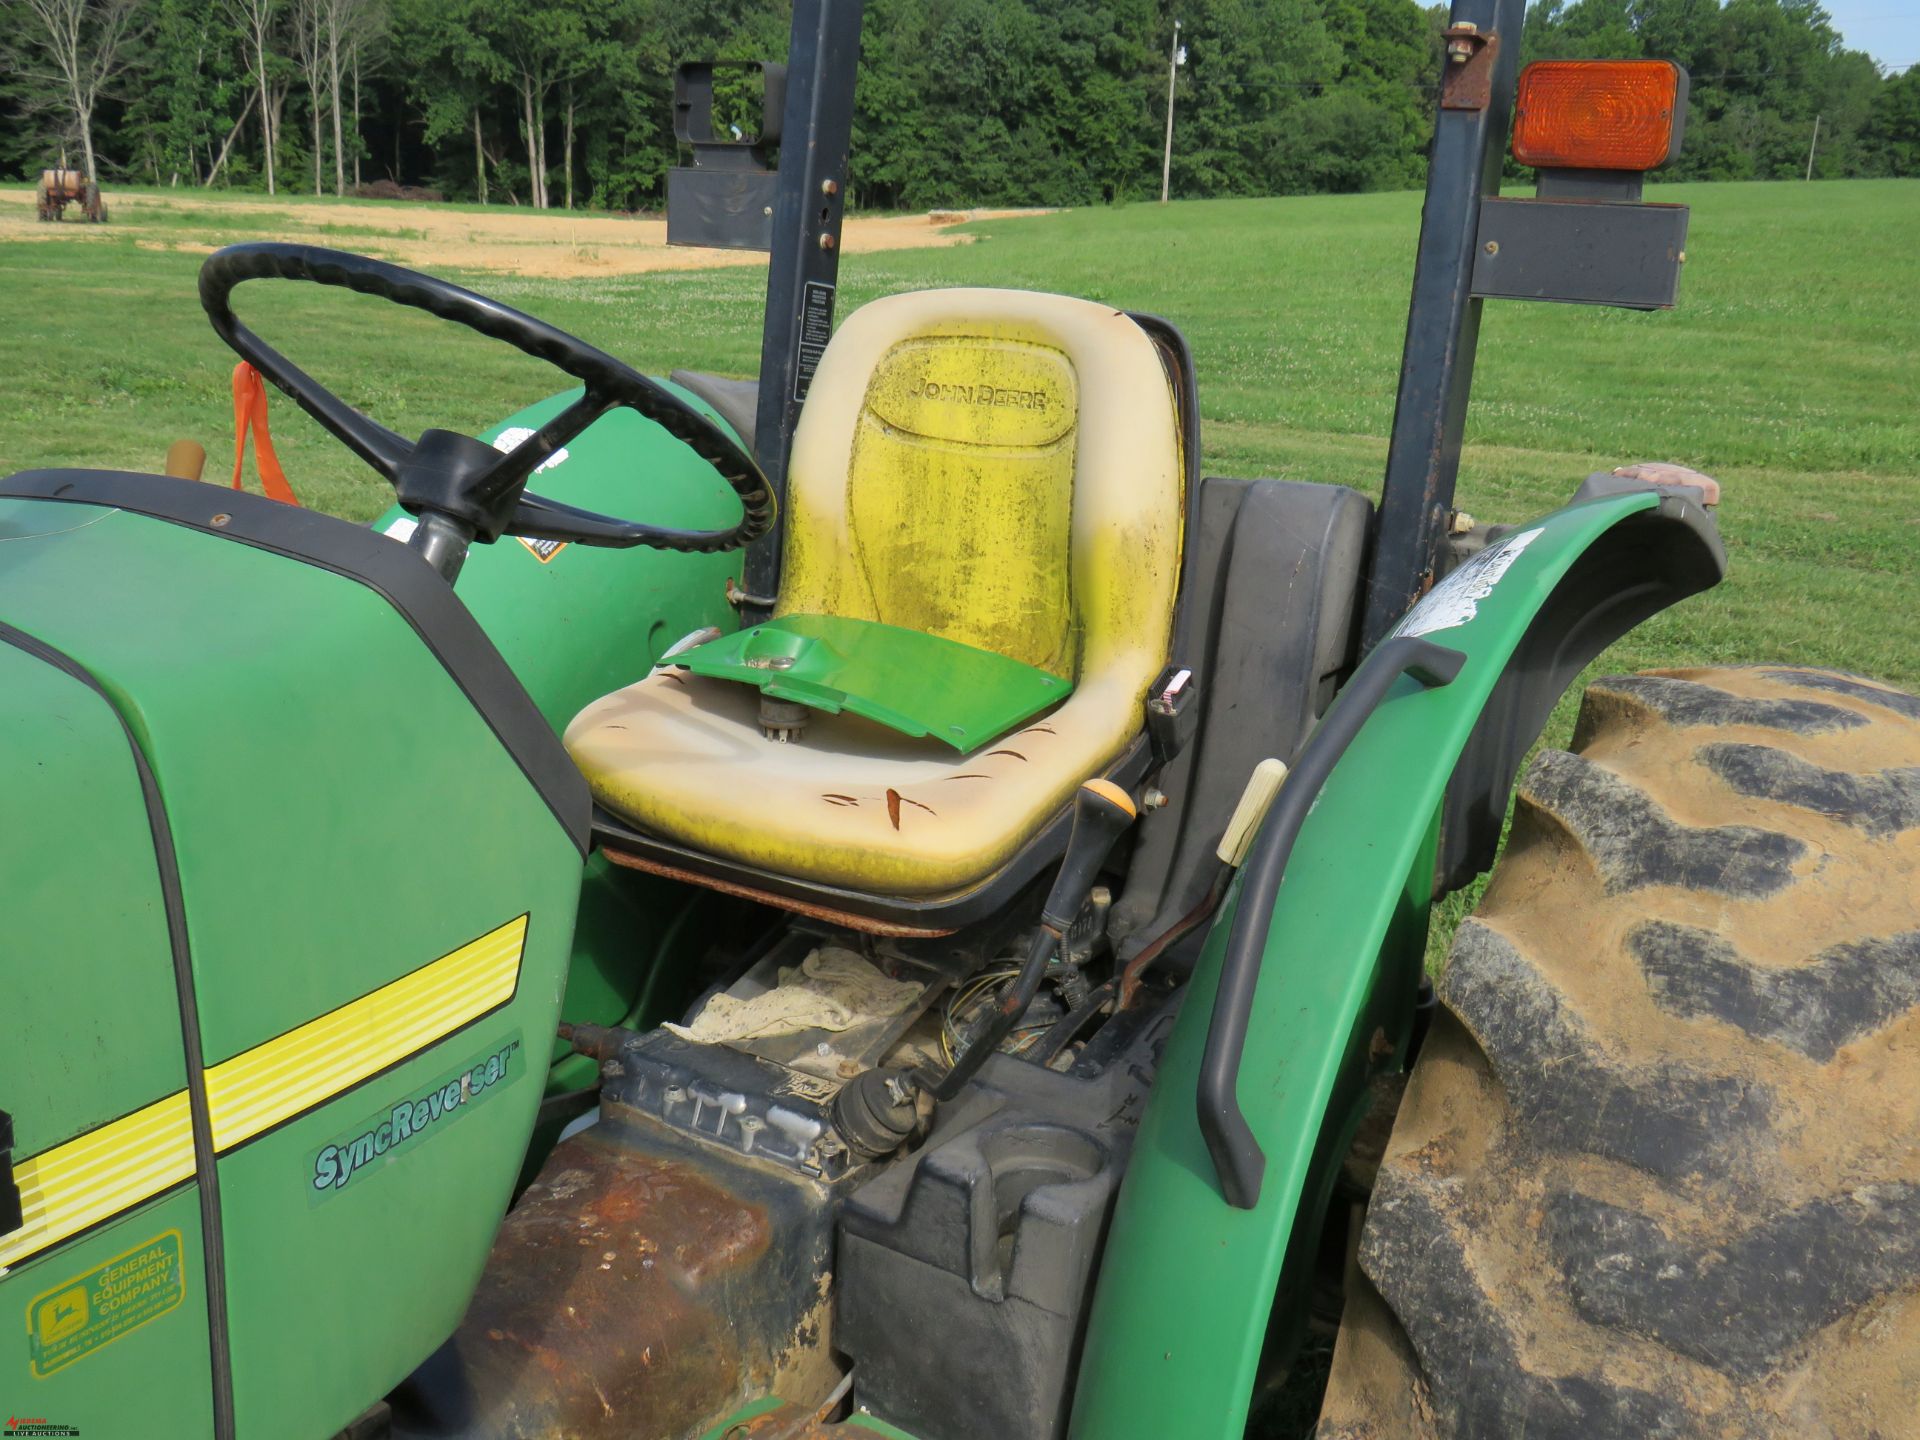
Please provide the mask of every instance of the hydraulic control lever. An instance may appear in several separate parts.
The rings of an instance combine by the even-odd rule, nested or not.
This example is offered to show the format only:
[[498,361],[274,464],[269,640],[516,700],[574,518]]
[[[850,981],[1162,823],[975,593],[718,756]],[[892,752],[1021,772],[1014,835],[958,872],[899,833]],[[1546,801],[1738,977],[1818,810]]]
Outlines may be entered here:
[[1061,866],[1042,910],[1041,924],[1020,974],[1005,988],[998,1003],[972,1024],[952,1065],[943,1075],[917,1071],[913,1079],[940,1101],[951,1100],[996,1049],[1031,1004],[1041,983],[1048,964],[1059,948],[1068,929],[1084,908],[1099,871],[1115,844],[1138,815],[1133,801],[1120,786],[1102,778],[1085,781],[1076,794],[1071,832]]

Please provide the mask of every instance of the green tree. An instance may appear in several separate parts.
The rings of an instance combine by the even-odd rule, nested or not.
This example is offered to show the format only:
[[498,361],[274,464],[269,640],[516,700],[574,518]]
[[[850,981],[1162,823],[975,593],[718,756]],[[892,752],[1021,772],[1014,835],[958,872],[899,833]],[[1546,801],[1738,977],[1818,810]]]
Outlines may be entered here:
[[1920,177],[1920,67],[1910,66],[1902,73],[1885,80],[1874,97],[1861,135],[1862,168],[1869,174],[1902,177]]
[[[778,59],[785,49],[791,0],[194,0],[1,0],[0,54],[0,171],[36,168],[52,146],[70,142],[95,164],[165,180],[220,165],[224,183],[275,185],[286,162],[346,187],[376,139],[392,178],[478,198],[623,208],[657,204],[676,155],[670,104],[673,67],[686,59]],[[1166,111],[1167,47],[1177,13],[1190,60],[1178,78],[1172,181],[1183,197],[1418,185],[1431,132],[1441,6],[1392,0],[867,0],[848,184],[855,205],[1102,204],[1156,192]],[[1803,174],[1817,119],[1816,176],[1912,173],[1913,78],[1881,76],[1868,57],[1846,49],[1816,0],[1539,0],[1529,14],[1523,58],[1643,56],[1677,60],[1693,77],[1687,145],[1672,174],[1684,178],[1785,178]],[[150,44],[107,46],[124,78],[86,79],[109,25],[152,21]],[[43,16],[77,16],[70,76]],[[751,125],[759,100],[744,80],[727,88],[728,117]],[[392,6],[392,44],[377,20]]]
[[593,27],[595,58],[582,82],[584,112],[593,116],[580,160],[595,204],[604,208],[633,210],[660,193],[675,153],[670,114],[670,65],[667,47],[657,16],[658,0],[624,0],[608,6]]
[[1440,58],[1438,18],[1409,0],[1326,0],[1326,28],[1342,50],[1337,83],[1316,95],[1302,124],[1309,151],[1312,188],[1346,191],[1410,187],[1423,179]]
[[119,130],[134,143],[125,147],[129,168],[146,173],[156,185],[199,178],[202,155],[210,167],[220,147],[232,135],[233,115],[248,98],[248,89],[235,64],[238,37],[226,15],[194,0],[150,0],[151,18],[140,79],[132,92]]
[[[489,198],[485,119],[507,78],[508,66],[478,22],[478,12],[486,8],[486,0],[397,0],[393,12],[394,50],[413,61],[403,83],[402,100],[416,105],[424,122],[424,140],[431,147],[444,147],[453,154],[441,163],[473,185],[475,198],[485,204]],[[473,166],[469,176],[460,176],[459,159],[471,134]]]
[[22,76],[32,87],[30,103],[61,108],[71,124],[69,132],[80,145],[87,180],[97,182],[99,174],[94,118],[110,89],[138,52],[148,19],[140,0],[9,0],[0,11],[13,32]]
[[236,35],[245,70],[254,85],[264,171],[268,195],[276,194],[275,123],[279,108],[278,97],[284,94],[284,80],[275,81],[285,65],[278,52],[283,14],[283,0],[224,0],[225,13]]

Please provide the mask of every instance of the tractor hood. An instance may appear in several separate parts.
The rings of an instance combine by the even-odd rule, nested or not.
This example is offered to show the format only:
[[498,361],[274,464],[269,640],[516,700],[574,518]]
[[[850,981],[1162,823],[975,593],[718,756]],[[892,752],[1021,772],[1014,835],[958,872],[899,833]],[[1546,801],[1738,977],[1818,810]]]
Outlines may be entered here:
[[509,1198],[541,1094],[569,948],[587,820],[586,789],[530,699],[438,575],[389,538],[247,495],[159,477],[69,471],[28,474],[0,484],[0,910],[9,920],[0,1011],[15,1019],[0,1058],[0,1106],[15,1123],[8,1175],[20,1193],[21,1224],[0,1204],[0,1301],[28,1322],[0,1327],[0,1374],[33,1410],[90,1433],[121,1428],[106,1406],[136,1395],[177,1432],[208,1435],[334,1433],[408,1373],[456,1327]]

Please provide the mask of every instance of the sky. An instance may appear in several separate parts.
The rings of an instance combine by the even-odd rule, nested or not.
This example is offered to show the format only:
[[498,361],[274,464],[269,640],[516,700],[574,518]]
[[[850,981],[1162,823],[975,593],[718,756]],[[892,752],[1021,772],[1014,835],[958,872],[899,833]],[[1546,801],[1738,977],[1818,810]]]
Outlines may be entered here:
[[1920,0],[1820,0],[1849,48],[1863,50],[1887,67],[1900,67],[1920,61]]

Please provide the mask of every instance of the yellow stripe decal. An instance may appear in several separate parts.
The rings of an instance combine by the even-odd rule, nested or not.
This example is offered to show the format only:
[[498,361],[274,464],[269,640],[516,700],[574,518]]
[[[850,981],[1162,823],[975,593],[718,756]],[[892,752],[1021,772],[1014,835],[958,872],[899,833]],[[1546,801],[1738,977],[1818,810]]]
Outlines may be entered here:
[[15,1179],[21,1193],[24,1226],[0,1239],[0,1270],[51,1246],[192,1176],[194,1169],[194,1150],[187,1093],[182,1091],[15,1165]]
[[[397,981],[206,1070],[205,1080],[215,1152],[224,1152],[330,1100],[425,1049],[514,997],[524,950],[529,917],[523,915]],[[145,1201],[194,1176],[195,1152],[188,1095],[184,1090],[16,1164],[24,1225],[0,1239],[0,1271]]]
[[517,981],[528,921],[524,915],[431,964],[307,1024],[210,1068],[206,1073],[207,1097],[215,1150],[224,1152],[399,1062],[512,998]]

